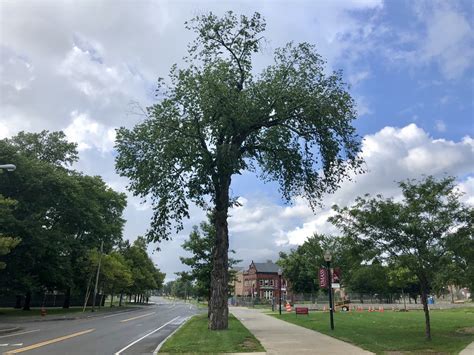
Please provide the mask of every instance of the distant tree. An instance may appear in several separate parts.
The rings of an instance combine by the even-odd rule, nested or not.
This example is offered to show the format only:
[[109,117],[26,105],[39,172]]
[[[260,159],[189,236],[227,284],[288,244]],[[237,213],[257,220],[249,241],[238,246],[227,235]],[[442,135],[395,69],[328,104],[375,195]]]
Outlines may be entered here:
[[[12,213],[12,209],[16,203],[14,200],[4,198],[1,194],[0,197],[0,218],[2,225],[9,225],[14,224],[19,222],[14,218]],[[20,238],[13,237],[4,235],[0,232],[0,256],[6,255],[15,247],[21,242]],[[0,261],[0,270],[4,269],[6,266],[5,262]]]
[[389,283],[387,275],[387,268],[377,262],[367,265],[361,265],[354,270],[349,284],[348,285],[349,290],[356,292],[362,295],[366,294],[379,299],[383,296],[388,294],[389,290]]
[[[420,181],[408,180],[399,183],[403,196],[403,200],[385,199],[381,195],[375,198],[359,197],[353,206],[341,208],[335,206],[336,216],[330,218],[331,221],[356,242],[368,249],[377,251],[380,259],[407,268],[418,279],[425,316],[425,332],[427,340],[431,340],[430,314],[428,304],[428,296],[435,286],[436,275],[444,270],[447,266],[458,263],[457,251],[460,245],[472,245],[474,236],[473,209],[462,204],[460,200],[460,193],[455,189],[454,178],[449,177],[438,180],[430,176]],[[473,254],[468,252],[463,256],[470,259]],[[474,260],[468,259],[468,263],[472,264]]]
[[70,165],[78,160],[77,143],[67,142],[65,134],[61,131],[51,132],[44,130],[38,133],[32,133],[21,131],[15,136],[9,139],[6,139],[6,142],[17,149],[19,153],[27,156],[27,157],[46,162],[58,166]]
[[165,275],[160,272],[155,266],[147,253],[147,245],[146,240],[142,237],[138,237],[133,243],[132,245],[127,244],[123,247],[121,252],[130,268],[132,275],[132,284],[128,287],[127,292],[134,295],[138,296],[138,298],[142,300],[150,295],[151,291],[160,289],[163,285],[162,283]]
[[121,297],[123,293],[133,282],[131,270],[124,257],[118,251],[114,251],[109,254],[104,255],[101,267],[102,282],[102,286],[105,292],[110,295],[110,306],[112,307],[115,294],[120,293]]
[[342,273],[340,282],[343,286],[347,286],[350,281],[352,273],[358,268],[362,260],[363,251],[355,245],[347,237],[334,236],[318,234],[314,235],[306,239],[304,243],[288,253],[280,252],[280,258],[277,263],[282,267],[284,275],[290,282],[293,291],[299,293],[314,293],[318,291],[319,287],[319,283],[316,270],[321,266],[325,266],[324,256],[324,251],[329,250],[333,256],[332,265],[341,269]]
[[118,173],[131,179],[130,189],[137,195],[152,199],[154,212],[148,238],[155,241],[169,238],[173,225],[180,231],[183,218],[188,217],[190,201],[213,213],[216,232],[212,272],[209,328],[213,330],[226,329],[228,325],[228,211],[234,201],[230,195],[232,178],[246,170],[258,172],[265,181],[277,181],[284,200],[289,201],[295,196],[304,196],[314,208],[324,193],[336,190],[343,179],[360,170],[360,140],[351,124],[356,116],[354,101],[348,92],[340,72],[326,74],[325,64],[312,45],[306,43],[295,45],[291,43],[275,51],[274,62],[258,75],[253,75],[252,56],[261,49],[265,22],[257,12],[251,17],[239,16],[229,12],[221,18],[211,13],[197,17],[188,23],[187,28],[197,32],[197,39],[189,46],[188,67],[183,69],[172,66],[169,88],[161,80],[157,96],[161,100],[147,110],[146,119],[131,130],[124,128],[118,129],[116,144],[117,151],[116,166]]

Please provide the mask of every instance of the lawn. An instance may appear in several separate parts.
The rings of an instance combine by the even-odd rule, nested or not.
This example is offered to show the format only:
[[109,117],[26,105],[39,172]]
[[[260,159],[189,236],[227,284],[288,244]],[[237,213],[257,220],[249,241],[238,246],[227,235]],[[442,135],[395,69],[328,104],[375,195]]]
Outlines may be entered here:
[[[386,311],[382,313],[376,312],[338,312],[334,315],[335,331],[330,331],[329,326],[329,312],[311,312],[309,316],[303,315],[296,317],[294,312],[290,314],[282,314],[281,319],[340,339],[354,344],[373,352],[381,354],[385,351],[401,351],[417,353],[424,352],[434,352],[438,354],[456,354],[474,340],[474,308],[462,308],[450,310],[432,310],[431,316],[432,342],[427,342],[424,338],[424,313],[420,311],[400,312]],[[270,314],[276,317],[280,318],[279,314]]]
[[160,352],[171,353],[215,353],[238,352],[252,352],[265,351],[259,341],[233,316],[229,314],[229,329],[220,331],[210,331],[207,327],[207,314],[202,314],[192,318],[171,337],[165,343],[160,350]]

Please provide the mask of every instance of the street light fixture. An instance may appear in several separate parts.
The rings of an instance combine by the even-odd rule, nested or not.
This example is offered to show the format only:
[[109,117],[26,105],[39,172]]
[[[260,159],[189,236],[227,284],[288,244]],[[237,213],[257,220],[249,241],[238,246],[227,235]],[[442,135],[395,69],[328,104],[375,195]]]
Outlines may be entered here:
[[279,285],[279,313],[281,316],[282,312],[282,269],[280,268],[278,269]]
[[332,277],[331,273],[330,264],[332,259],[332,255],[330,251],[328,249],[324,254],[324,259],[326,262],[327,270],[328,286],[329,304],[330,318],[330,322],[331,330],[334,330],[333,308],[332,289]]
[[5,165],[0,165],[0,169],[4,169],[11,172],[12,170],[13,172],[16,168],[17,167],[13,164],[3,164]]

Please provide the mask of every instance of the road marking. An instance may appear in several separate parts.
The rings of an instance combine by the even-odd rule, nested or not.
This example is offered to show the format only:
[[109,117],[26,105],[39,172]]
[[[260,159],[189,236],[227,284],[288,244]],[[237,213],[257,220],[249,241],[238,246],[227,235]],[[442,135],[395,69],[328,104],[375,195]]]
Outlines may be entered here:
[[123,320],[119,321],[122,323],[137,319],[145,317],[156,313],[157,312],[150,312],[152,313],[148,313],[143,315],[138,316]]
[[122,314],[127,313],[127,311],[123,312],[121,312],[109,315],[102,317],[103,318],[108,318],[120,315],[124,315]]
[[9,351],[5,353],[5,355],[14,354],[23,352],[31,350],[51,344],[65,340],[85,334],[89,333],[94,331],[96,329],[89,329],[83,331],[56,338],[38,343],[34,344],[21,348]]
[[39,331],[40,331],[40,329],[37,329],[33,330],[27,331],[11,334],[0,336],[0,338],[12,337],[13,336],[25,334],[34,332]]
[[114,354],[115,355],[120,355],[121,353],[129,348],[140,341],[152,334],[160,330],[172,322],[176,320],[179,316],[174,318],[168,322],[164,324],[158,328],[152,331],[140,338],[131,343]]
[[24,344],[22,343],[18,343],[14,344],[11,344],[11,346],[21,346]]
[[191,317],[191,316],[184,318],[181,324],[172,332],[160,343],[158,344],[153,353],[153,355],[157,355],[159,350],[160,350],[164,343],[180,329]]

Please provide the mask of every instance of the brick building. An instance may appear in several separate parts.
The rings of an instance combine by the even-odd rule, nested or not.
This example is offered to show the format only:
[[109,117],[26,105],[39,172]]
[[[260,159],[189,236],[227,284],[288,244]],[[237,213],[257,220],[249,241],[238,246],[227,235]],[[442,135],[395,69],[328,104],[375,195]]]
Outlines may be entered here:
[[[243,270],[237,273],[236,282],[234,282],[235,294],[237,296],[251,297],[270,300],[274,298],[279,299],[279,279],[278,272],[279,266],[274,263],[270,260],[264,263],[257,263],[253,261],[252,262],[247,270]],[[281,284],[282,297],[285,301],[289,296],[289,292],[286,281],[282,276],[282,286]]]

